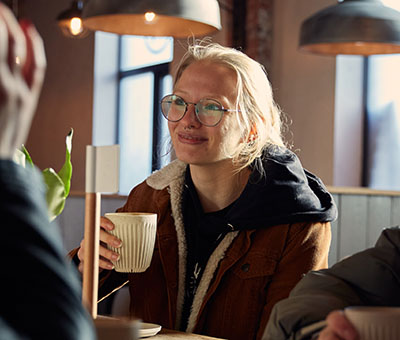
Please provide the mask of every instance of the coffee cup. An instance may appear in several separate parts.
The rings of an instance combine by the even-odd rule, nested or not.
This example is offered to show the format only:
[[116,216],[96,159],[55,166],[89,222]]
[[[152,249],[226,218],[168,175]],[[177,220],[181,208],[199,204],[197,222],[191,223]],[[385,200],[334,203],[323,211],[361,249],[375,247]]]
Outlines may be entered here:
[[95,329],[96,327],[97,340],[112,340],[116,339],[121,340],[138,340],[140,337],[140,327],[142,323],[139,319],[129,319],[127,318],[119,319],[111,317],[99,315],[94,321]]
[[112,340],[116,339],[121,340],[138,340],[140,337],[141,320],[137,319],[126,319],[128,318],[119,319],[111,317],[103,316],[98,316],[94,321],[95,329],[96,327],[97,340]]
[[396,307],[389,307],[367,306],[359,307],[355,306],[345,308],[344,313],[346,317],[353,325],[359,334],[359,340],[396,340],[400,339],[400,308]]
[[123,241],[121,247],[116,248],[108,245],[108,248],[120,255],[118,261],[113,261],[114,269],[118,272],[144,272],[150,265],[154,249],[157,225],[157,214],[152,213],[130,212],[118,212],[114,213],[106,213],[105,217],[109,219],[114,224],[115,228],[108,232]]

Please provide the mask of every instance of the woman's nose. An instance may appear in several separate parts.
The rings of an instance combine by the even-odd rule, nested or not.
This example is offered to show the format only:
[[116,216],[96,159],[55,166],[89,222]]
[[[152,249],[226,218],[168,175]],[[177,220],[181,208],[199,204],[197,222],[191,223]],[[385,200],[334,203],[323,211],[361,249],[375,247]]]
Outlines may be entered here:
[[186,113],[182,119],[183,122],[188,124],[198,126],[196,125],[201,125],[200,121],[198,119],[195,111],[196,109],[195,104],[188,104]]

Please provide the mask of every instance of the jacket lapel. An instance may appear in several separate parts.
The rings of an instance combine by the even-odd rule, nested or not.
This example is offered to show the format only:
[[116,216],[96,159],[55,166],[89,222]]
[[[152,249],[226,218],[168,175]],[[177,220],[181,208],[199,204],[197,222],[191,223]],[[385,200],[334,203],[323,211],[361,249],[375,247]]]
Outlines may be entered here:
[[[176,276],[178,276],[178,287],[170,287],[168,288],[171,299],[170,306],[174,306],[173,301],[176,301],[176,317],[175,328],[178,329],[181,322],[181,317],[184,300],[185,283],[186,273],[186,258],[187,250],[181,206],[185,170],[187,165],[177,160],[152,175],[146,180],[147,184],[155,189],[160,190],[168,188],[170,196],[172,215],[174,221],[176,232],[176,238],[167,232],[165,234],[161,229],[158,233],[159,240],[160,254],[169,254],[163,260],[164,272],[168,282],[176,282]],[[191,332],[195,327],[199,316],[202,312],[205,306],[218,286],[224,274],[247,252],[250,247],[250,236],[254,231],[241,231],[229,232],[211,255],[206,266],[194,298],[191,312],[188,324],[187,331]],[[178,273],[176,273],[176,263],[170,255],[172,244],[171,240],[178,243]]]

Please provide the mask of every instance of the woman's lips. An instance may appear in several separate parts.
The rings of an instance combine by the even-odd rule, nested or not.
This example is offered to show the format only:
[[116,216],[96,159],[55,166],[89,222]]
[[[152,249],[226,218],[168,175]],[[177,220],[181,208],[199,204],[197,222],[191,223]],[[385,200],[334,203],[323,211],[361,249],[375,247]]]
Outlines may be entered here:
[[180,142],[187,144],[199,144],[204,142],[208,140],[207,139],[203,137],[185,133],[178,133],[178,138]]

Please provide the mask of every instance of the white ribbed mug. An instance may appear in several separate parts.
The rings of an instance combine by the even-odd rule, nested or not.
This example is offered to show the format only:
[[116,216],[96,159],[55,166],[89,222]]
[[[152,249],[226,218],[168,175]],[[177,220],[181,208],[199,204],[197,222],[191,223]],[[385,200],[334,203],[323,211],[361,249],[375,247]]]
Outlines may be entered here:
[[156,235],[157,221],[157,214],[152,213],[130,212],[119,212],[115,213],[106,213],[104,216],[113,222],[115,229],[108,232],[123,241],[120,248],[107,247],[120,255],[119,259],[113,262],[116,272],[144,272],[150,265],[154,249]]
[[345,308],[344,313],[346,317],[353,325],[358,332],[360,340],[400,340],[400,308],[396,307],[360,306],[361,307],[349,307]]

